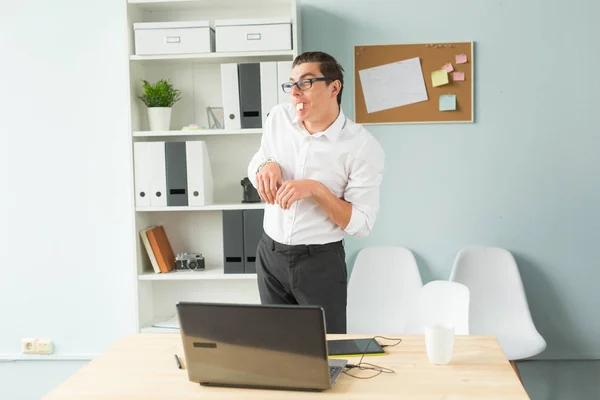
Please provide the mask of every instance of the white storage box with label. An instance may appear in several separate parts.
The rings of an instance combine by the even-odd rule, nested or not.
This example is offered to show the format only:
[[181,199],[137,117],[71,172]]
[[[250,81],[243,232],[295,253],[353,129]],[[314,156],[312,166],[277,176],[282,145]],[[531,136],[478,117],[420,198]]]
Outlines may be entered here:
[[215,32],[210,26],[208,21],[182,21],[178,22],[164,22],[134,23],[135,41],[135,47],[136,55],[161,55],[184,54],[205,53],[214,52],[215,48]]
[[292,50],[292,40],[291,23],[289,18],[277,18],[269,19],[219,20],[215,21],[216,38],[216,52],[222,52],[266,51],[288,50]]

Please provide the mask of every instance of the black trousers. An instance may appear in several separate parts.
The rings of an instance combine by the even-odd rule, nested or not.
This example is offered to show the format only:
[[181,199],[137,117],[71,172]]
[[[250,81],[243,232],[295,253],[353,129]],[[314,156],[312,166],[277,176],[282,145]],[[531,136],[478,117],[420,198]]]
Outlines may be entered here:
[[344,247],[341,241],[320,245],[286,245],[275,241],[264,233],[257,248],[256,268],[260,298],[262,304],[285,304],[316,305],[324,307],[327,333],[346,333],[347,282],[348,278]]

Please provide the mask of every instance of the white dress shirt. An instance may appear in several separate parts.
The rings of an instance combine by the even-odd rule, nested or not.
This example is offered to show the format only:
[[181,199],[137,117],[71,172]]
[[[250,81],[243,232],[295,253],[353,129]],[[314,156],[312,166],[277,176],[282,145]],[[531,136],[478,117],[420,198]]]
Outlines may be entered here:
[[345,234],[360,236],[366,236],[371,232],[379,209],[379,194],[384,168],[384,152],[375,138],[363,127],[346,118],[341,109],[338,117],[327,130],[310,135],[298,119],[292,104],[280,104],[271,111],[263,129],[261,145],[248,166],[248,176],[254,186],[258,187],[256,177],[257,168],[268,158],[273,158],[280,164],[283,181],[311,179],[322,183],[337,197],[343,199],[352,205],[351,219],[345,230],[333,222],[313,197],[296,201],[288,210],[284,210],[276,204],[265,204],[264,231],[273,239],[281,243],[293,245],[323,244],[342,240]]

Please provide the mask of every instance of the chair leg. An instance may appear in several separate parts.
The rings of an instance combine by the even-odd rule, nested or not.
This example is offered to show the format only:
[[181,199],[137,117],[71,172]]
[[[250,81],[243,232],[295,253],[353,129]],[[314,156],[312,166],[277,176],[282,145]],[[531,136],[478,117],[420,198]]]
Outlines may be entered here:
[[510,364],[514,371],[521,383],[522,385],[522,379],[517,366],[516,361],[512,360],[511,359]]

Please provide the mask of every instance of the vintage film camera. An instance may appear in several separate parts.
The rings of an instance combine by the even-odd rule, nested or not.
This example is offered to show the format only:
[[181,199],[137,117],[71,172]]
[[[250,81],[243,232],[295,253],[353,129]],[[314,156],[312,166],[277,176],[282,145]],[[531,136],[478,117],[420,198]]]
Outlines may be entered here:
[[201,253],[178,253],[176,256],[176,270],[190,270],[194,271],[199,270],[205,270],[205,262],[204,258]]

